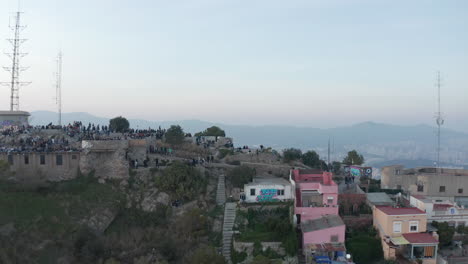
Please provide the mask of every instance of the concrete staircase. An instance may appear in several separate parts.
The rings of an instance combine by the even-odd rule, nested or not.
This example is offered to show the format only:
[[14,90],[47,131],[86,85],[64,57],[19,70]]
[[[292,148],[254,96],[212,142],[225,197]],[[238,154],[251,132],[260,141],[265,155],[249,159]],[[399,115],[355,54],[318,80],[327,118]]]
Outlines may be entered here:
[[218,183],[216,197],[216,201],[217,205],[223,205],[226,201],[226,195],[225,182],[225,178],[224,174],[220,174],[218,178]]
[[224,218],[223,229],[223,244],[222,253],[228,263],[228,264],[232,264],[231,257],[231,248],[233,232],[233,228],[236,215],[236,203],[226,203],[225,206]]

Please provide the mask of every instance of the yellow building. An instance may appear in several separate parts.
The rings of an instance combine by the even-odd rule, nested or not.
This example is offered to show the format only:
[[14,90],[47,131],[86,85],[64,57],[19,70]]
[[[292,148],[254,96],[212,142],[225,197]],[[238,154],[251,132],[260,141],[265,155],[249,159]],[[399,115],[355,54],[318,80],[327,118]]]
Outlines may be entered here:
[[437,233],[428,233],[426,228],[427,226],[427,216],[425,212],[417,208],[397,208],[389,206],[377,206],[373,212],[373,219],[374,225],[380,235],[385,259],[407,258],[411,260],[418,259],[422,260],[424,264],[435,264],[437,259],[438,237]]

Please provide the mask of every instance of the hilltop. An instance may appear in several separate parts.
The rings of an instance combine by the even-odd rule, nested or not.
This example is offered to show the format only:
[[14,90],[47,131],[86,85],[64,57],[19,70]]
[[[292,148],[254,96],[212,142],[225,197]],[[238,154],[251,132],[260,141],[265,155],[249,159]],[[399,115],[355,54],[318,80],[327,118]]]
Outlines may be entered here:
[[[173,124],[180,124],[185,131],[193,133],[214,125],[218,126],[228,132],[235,140],[236,146],[248,145],[253,146],[266,145],[278,150],[290,147],[299,148],[303,150],[315,149],[321,156],[326,156],[328,140],[332,139],[332,159],[341,160],[348,150],[356,149],[367,157],[368,165],[389,165],[394,160],[399,160],[408,165],[417,160],[422,161],[424,166],[432,166],[435,158],[435,128],[427,125],[402,126],[372,122],[366,122],[348,126],[325,129],[306,127],[282,126],[275,126],[271,125],[263,126],[231,125],[214,123],[196,120],[156,121],[150,121],[139,119],[129,119],[131,126],[135,128],[161,127],[166,128]],[[468,133],[443,129],[442,134],[442,161],[448,166],[468,166]],[[77,120],[104,125],[108,124],[109,118],[98,117],[84,112],[63,114],[64,124]],[[45,111],[31,112],[31,123],[43,125],[56,120],[56,113]]]

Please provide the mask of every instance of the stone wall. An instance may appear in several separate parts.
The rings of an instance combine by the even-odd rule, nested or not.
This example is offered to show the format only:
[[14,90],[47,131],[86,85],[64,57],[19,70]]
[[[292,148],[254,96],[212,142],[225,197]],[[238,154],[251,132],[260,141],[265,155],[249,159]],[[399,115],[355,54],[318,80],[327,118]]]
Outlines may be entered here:
[[81,155],[80,152],[59,152],[45,153],[35,152],[33,153],[13,153],[9,154],[5,153],[0,153],[0,159],[7,161],[10,165],[10,170],[15,173],[15,179],[21,181],[32,181],[36,182],[47,181],[56,181],[69,180],[77,177],[78,175]]
[[94,170],[95,172],[95,176],[102,179],[125,179],[129,177],[129,163],[126,159],[126,153],[128,150],[129,143],[125,140],[118,140],[112,141],[83,141],[82,144],[83,151],[80,161],[80,168],[82,173],[86,174]]
[[[252,242],[239,242],[235,240],[233,242],[233,248],[238,252],[246,252],[248,256],[251,256],[254,248],[254,243]],[[283,247],[281,242],[261,242],[262,250],[264,251],[268,249],[269,248],[280,255],[285,255],[285,250]]]

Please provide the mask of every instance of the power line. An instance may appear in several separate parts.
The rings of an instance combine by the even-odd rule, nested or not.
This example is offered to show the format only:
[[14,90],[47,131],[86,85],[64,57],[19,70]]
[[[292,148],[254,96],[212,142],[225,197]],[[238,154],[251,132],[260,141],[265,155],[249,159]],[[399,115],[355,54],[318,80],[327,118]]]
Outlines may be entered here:
[[6,71],[10,72],[11,76],[11,80],[8,82],[1,82],[2,85],[10,87],[11,92],[10,99],[10,111],[19,111],[19,87],[27,85],[31,82],[20,82],[20,73],[28,68],[26,67],[20,67],[20,59],[28,54],[20,52],[20,46],[28,39],[21,39],[20,34],[27,26],[21,26],[21,16],[20,7],[18,3],[18,10],[15,14],[14,19],[15,23],[14,26],[9,25],[14,35],[12,39],[6,39],[12,44],[12,52],[10,53],[4,52],[10,58],[12,62],[11,67],[3,67]]

